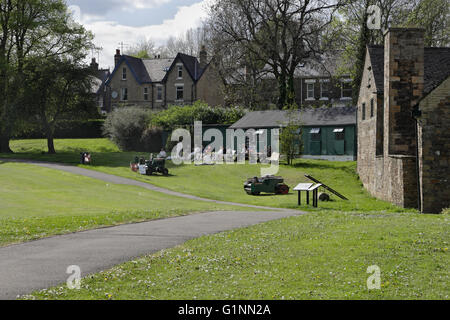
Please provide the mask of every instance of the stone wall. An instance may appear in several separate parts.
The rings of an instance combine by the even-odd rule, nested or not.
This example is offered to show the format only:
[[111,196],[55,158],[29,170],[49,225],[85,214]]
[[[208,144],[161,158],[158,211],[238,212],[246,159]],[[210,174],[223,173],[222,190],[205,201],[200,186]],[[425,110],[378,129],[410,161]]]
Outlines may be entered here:
[[419,122],[419,148],[421,192],[422,212],[439,213],[444,208],[450,207],[450,100],[450,77],[422,100],[420,104],[420,109],[422,113]]
[[[195,93],[194,82],[193,80],[179,58],[175,62],[175,67],[171,69],[169,73],[165,84],[166,92],[166,105],[185,105],[192,104],[195,100]],[[176,89],[177,85],[182,85],[184,89],[183,90],[183,100],[179,102],[176,98]],[[178,65],[181,65],[183,68],[182,77],[180,80],[178,77]]]
[[414,28],[403,29],[391,28],[385,36],[385,63],[384,68],[385,82],[384,86],[385,112],[385,131],[388,145],[387,147],[389,154],[398,155],[415,155],[416,151],[415,122],[411,115],[413,109],[423,95],[424,73],[424,30]]
[[358,104],[358,172],[363,183],[369,193],[378,198],[395,204],[402,207],[417,208],[417,187],[415,122],[411,114],[414,107],[418,102],[423,93],[423,86],[424,64],[423,31],[418,29],[390,29],[385,36],[384,94],[377,94],[374,81],[374,77],[369,54],[367,53]]
[[210,64],[205,71],[202,76],[198,81],[196,85],[196,97],[197,99],[207,103],[210,106],[219,106],[224,105],[224,86],[220,84],[222,83],[220,77],[213,64]]

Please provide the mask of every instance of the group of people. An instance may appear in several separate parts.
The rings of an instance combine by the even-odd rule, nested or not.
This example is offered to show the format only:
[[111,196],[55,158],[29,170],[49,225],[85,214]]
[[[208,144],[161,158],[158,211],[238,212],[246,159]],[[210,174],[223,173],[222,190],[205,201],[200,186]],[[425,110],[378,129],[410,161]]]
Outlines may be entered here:
[[[212,150],[212,146],[208,145],[203,151],[199,146],[195,147],[193,152],[189,155],[190,159],[195,161],[196,160],[201,159],[203,154],[203,162],[207,163],[211,163],[215,161],[223,159],[226,153],[226,149],[222,147],[217,151],[213,153]],[[179,142],[176,147],[176,152],[180,159],[183,155],[183,146],[182,142]],[[263,154],[267,155],[268,159],[273,154],[270,145],[268,148],[264,148]],[[159,158],[168,158],[167,153],[163,147],[157,156]],[[247,160],[249,156],[249,151],[248,147],[244,147],[243,151],[245,155]],[[236,151],[232,150],[232,154],[234,158],[236,155]]]

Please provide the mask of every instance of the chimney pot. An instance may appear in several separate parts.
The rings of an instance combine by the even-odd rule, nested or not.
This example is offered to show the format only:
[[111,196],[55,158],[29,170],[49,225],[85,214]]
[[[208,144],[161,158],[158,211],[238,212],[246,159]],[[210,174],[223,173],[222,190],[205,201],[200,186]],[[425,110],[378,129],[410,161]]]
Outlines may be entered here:
[[120,49],[116,49],[116,53],[114,57],[115,63],[115,67],[117,66],[119,61],[120,61],[121,57]]

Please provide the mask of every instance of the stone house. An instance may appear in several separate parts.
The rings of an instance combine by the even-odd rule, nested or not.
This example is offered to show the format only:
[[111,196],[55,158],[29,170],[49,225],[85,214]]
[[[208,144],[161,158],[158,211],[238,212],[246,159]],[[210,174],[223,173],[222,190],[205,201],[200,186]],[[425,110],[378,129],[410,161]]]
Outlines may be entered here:
[[402,207],[419,208],[421,212],[438,213],[444,208],[450,207],[450,169],[450,48],[424,48],[424,33],[422,29],[408,28],[391,28],[385,34],[384,46],[368,46],[358,103],[358,172],[364,185],[370,193],[376,197],[393,203]]
[[134,105],[156,110],[165,108],[170,105],[180,105],[191,104],[198,100],[202,100],[212,106],[216,106],[222,104],[220,85],[211,63],[207,64],[207,54],[203,47],[200,53],[200,61],[195,57],[180,53],[174,58],[169,59],[157,57],[153,59],[142,59],[120,54],[120,50],[116,50],[115,61],[115,68],[106,82],[111,99],[110,110],[121,105]]

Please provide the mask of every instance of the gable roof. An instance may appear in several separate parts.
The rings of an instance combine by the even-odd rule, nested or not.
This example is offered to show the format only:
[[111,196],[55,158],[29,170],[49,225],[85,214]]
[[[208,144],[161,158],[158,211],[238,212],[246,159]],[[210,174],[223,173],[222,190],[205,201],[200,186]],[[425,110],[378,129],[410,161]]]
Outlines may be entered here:
[[206,68],[201,68],[197,58],[192,56],[181,53],[178,53],[176,58],[160,59],[141,59],[126,55],[122,55],[117,65],[108,80],[108,83],[115,74],[122,63],[125,62],[135,79],[140,84],[165,81],[169,73],[174,67],[179,59],[180,60],[191,77],[194,82],[198,81]]
[[[450,48],[438,48],[428,47],[424,49],[424,97],[438,86],[446,79],[450,76]],[[374,75],[377,92],[382,94],[384,91],[384,46],[376,46],[372,45],[367,47]]]
[[[329,125],[331,126],[352,125],[356,124],[356,107],[327,107],[325,108],[307,108],[295,111],[296,115],[302,126],[322,126]],[[230,127],[232,129],[243,129],[252,128],[256,129],[261,128],[285,127],[289,120],[288,111],[278,110],[269,110],[267,111],[256,111],[247,113],[246,115]]]
[[168,71],[163,80],[164,81],[165,81],[168,75],[172,70],[175,66],[178,60],[182,62],[185,67],[185,68],[190,76],[193,80],[195,82],[197,82],[201,77],[206,68],[201,68],[199,62],[196,57],[188,55],[179,52],[173,61]]

